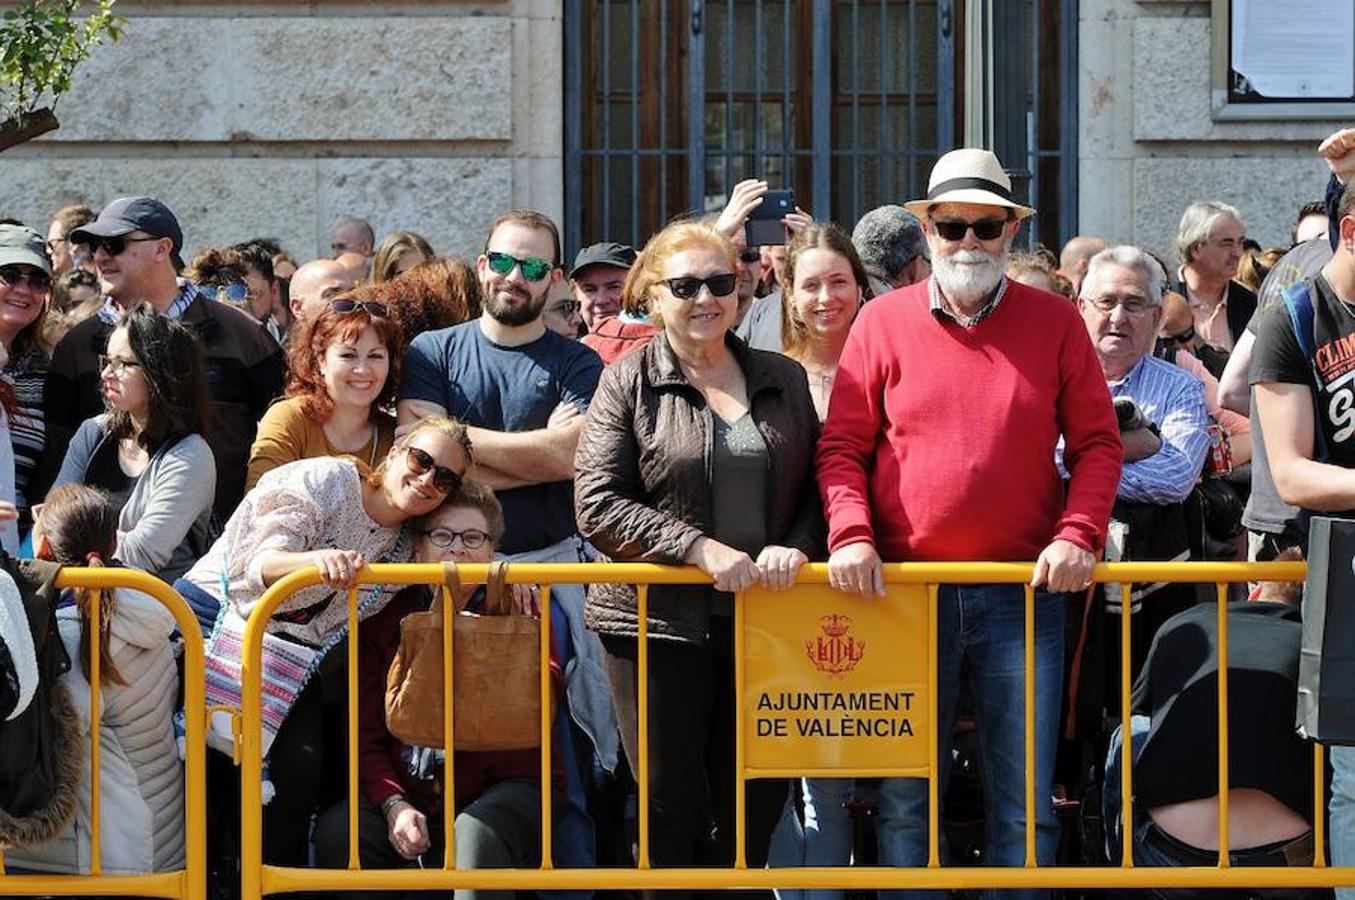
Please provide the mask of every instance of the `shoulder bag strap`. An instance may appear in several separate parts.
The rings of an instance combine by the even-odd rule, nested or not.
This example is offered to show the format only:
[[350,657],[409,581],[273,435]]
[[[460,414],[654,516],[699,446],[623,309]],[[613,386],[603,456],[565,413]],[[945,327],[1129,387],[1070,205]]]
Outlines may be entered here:
[[461,581],[455,562],[447,562],[442,565],[444,575],[442,589],[434,591],[434,596],[430,611],[436,613],[440,613],[442,608],[442,597],[447,596],[451,601],[455,612],[459,613],[464,610],[467,600],[467,596]]
[[1309,363],[1313,378],[1312,395],[1314,410],[1314,448],[1316,461],[1326,461],[1328,455],[1322,425],[1322,412],[1319,404],[1318,393],[1322,385],[1322,380],[1315,363],[1315,313],[1310,281],[1302,281],[1291,285],[1282,294],[1296,339],[1302,352]]

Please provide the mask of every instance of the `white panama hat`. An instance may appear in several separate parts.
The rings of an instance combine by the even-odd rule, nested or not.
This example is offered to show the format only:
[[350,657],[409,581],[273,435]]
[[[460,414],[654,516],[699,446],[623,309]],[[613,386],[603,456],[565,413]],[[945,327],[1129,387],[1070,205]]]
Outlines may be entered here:
[[1032,208],[1015,202],[1011,199],[1011,181],[995,155],[990,150],[975,148],[961,148],[946,153],[937,161],[930,175],[927,197],[903,204],[907,210],[922,219],[926,218],[929,208],[938,203],[970,203],[997,206],[1013,210],[1018,220],[1030,216],[1036,211]]

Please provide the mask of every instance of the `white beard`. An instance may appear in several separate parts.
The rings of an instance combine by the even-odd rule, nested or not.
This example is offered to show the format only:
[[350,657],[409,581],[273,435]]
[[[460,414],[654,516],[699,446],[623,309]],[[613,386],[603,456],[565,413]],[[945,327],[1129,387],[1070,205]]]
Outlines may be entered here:
[[1007,254],[1005,250],[1000,254],[995,256],[978,249],[969,250],[961,249],[947,255],[934,252],[932,261],[933,273],[940,288],[946,297],[960,303],[974,303],[984,298],[995,290],[1005,271]]

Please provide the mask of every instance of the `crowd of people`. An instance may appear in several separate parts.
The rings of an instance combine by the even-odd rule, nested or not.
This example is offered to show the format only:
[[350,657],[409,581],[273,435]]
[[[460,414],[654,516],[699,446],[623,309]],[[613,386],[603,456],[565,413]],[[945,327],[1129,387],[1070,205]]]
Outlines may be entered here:
[[[632,561],[697,566],[713,584],[654,586],[648,597],[648,674],[639,669],[636,587],[624,584],[552,585],[548,610],[534,585],[510,591],[518,614],[551,617],[556,701],[553,855],[555,866],[633,865],[640,679],[648,677],[650,858],[655,866],[730,865],[735,857],[734,603],[741,590],[790,588],[806,561],[827,559],[831,587],[864,603],[883,593],[885,561],[1034,561],[1035,759],[1025,760],[1025,590],[1012,584],[942,584],[938,592],[938,740],[943,794],[954,768],[979,773],[983,861],[1024,865],[1026,777],[1035,778],[1037,863],[1116,861],[1124,839],[1141,865],[1211,865],[1217,859],[1218,785],[1211,704],[1218,673],[1212,592],[1177,584],[1092,585],[1096,560],[1302,559],[1308,513],[1355,510],[1349,347],[1355,297],[1355,129],[1322,143],[1332,175],[1322,202],[1297,198],[1292,248],[1254,246],[1236,207],[1210,199],[1184,208],[1172,259],[1086,234],[1059,249],[1012,250],[1029,215],[992,152],[960,148],[938,159],[925,197],[871,210],[848,230],[798,209],[783,217],[784,243],[750,247],[745,227],[770,185],[739,182],[721,212],[672,221],[638,249],[610,241],[586,246],[567,264],[555,224],[540,211],[512,210],[495,219],[473,264],[440,255],[412,230],[377,237],[358,217],[333,226],[330,257],[301,262],[267,238],[204,249],[189,260],[176,214],[150,196],[58,210],[44,236],[21,221],[0,223],[0,736],[0,839],[9,871],[89,871],[91,777],[103,785],[103,872],[150,872],[183,865],[182,770],[175,752],[179,687],[173,617],[135,590],[54,590],[57,566],[133,566],[171,583],[198,617],[206,643],[208,703],[238,706],[243,625],[272,583],[310,566],[322,579],[275,609],[264,640],[265,863],[344,867],[352,800],[364,868],[441,864],[445,753],[405,743],[387,728],[382,697],[405,615],[430,608],[430,588],[373,585],[358,592],[359,634],[348,635],[348,594],[367,562]],[[1229,824],[1233,865],[1301,865],[1313,859],[1312,755],[1293,730],[1300,626],[1294,587],[1266,583],[1237,589],[1228,670],[1249,713],[1231,745]],[[750,781],[744,849],[749,866],[926,865],[929,841],[925,779]],[[540,857],[539,752],[453,752],[457,867],[532,867]],[[228,733],[209,760],[212,890],[226,897],[235,878],[238,790]],[[1333,751],[1332,859],[1355,864],[1355,751]],[[345,796],[346,641],[359,643],[359,797]],[[1106,820],[1105,839],[1061,845],[1056,802]],[[1131,614],[1135,718],[1119,723],[1120,616]],[[1135,765],[1134,832],[1118,833],[1120,746],[1129,740]],[[76,745],[88,741],[90,681],[101,684],[103,750],[97,777]],[[1288,310],[1306,295],[1311,333]]]

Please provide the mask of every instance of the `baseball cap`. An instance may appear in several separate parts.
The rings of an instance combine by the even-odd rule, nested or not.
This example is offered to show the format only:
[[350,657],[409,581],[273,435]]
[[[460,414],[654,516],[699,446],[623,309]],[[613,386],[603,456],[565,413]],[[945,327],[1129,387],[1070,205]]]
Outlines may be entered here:
[[636,260],[636,251],[630,246],[614,242],[600,242],[584,248],[577,254],[568,276],[572,279],[585,268],[595,265],[604,265],[628,270]]
[[35,230],[26,226],[18,225],[0,225],[0,265],[27,264],[40,269],[50,276],[53,272],[45,241]]
[[166,237],[172,240],[174,254],[181,252],[183,240],[181,228],[175,215],[159,200],[145,196],[119,198],[105,206],[94,221],[71,231],[68,237],[73,243],[87,243],[90,237],[115,237],[139,230],[153,237]]

